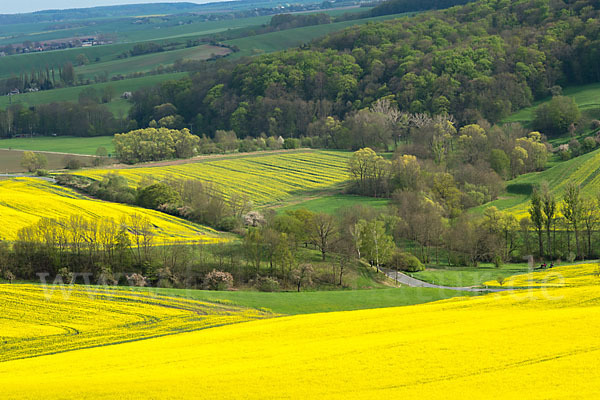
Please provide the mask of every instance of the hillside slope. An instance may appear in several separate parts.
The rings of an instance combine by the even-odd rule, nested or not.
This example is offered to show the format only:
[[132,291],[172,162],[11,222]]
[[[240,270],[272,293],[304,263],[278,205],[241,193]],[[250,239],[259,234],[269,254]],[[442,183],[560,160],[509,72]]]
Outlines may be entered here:
[[74,172],[74,174],[99,180],[108,173],[116,173],[128,179],[131,185],[135,185],[143,179],[163,181],[177,179],[183,180],[194,179],[213,184],[227,196],[236,193],[246,195],[254,204],[263,205],[288,198],[293,195],[312,190],[333,188],[348,180],[347,162],[352,153],[341,152],[303,150],[299,151],[274,153],[252,153],[245,155],[224,156],[220,159],[208,158],[193,160],[183,160],[172,165],[168,162],[154,166],[140,166],[118,169],[96,169]]
[[149,219],[154,228],[157,242],[167,241],[188,242],[217,242],[223,240],[215,230],[195,224],[167,214],[152,210],[120,204],[91,199],[81,195],[72,190],[33,178],[25,178],[0,181],[0,219],[2,223],[0,230],[0,240],[16,240],[18,230],[38,222],[41,218],[60,219],[75,215],[94,220],[110,218],[118,222],[123,218],[136,214]]
[[529,204],[529,198],[534,186],[538,186],[547,181],[552,192],[560,198],[564,192],[565,187],[569,183],[573,183],[580,186],[582,195],[587,196],[596,196],[600,191],[600,149],[586,154],[558,164],[542,172],[531,173],[523,175],[507,183],[507,194],[498,200],[486,204],[479,209],[495,206],[502,210],[508,211],[520,217],[526,215]]
[[[597,333],[600,328],[600,305],[596,283],[588,279],[588,286],[556,289],[509,292],[473,298],[461,298],[416,306],[358,311],[315,314],[263,320],[136,342],[28,359],[0,363],[0,382],[5,396],[19,398],[150,398],[198,398],[215,399],[243,397],[249,399],[298,398],[342,399],[353,398],[420,398],[453,399],[498,397],[538,399],[557,398],[596,398],[600,396],[597,368],[600,355]],[[41,385],[31,378],[32,374],[54,383],[69,376],[68,385]]]
[[23,285],[0,285],[0,305],[4,309],[0,319],[0,363],[11,360],[105,345],[202,329],[272,316],[272,314],[242,307],[170,297],[106,287]]

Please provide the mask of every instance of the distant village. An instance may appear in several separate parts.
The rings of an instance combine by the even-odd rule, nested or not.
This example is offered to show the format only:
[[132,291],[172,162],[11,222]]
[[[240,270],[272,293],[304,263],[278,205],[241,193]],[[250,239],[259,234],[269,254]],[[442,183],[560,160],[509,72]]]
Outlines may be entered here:
[[73,38],[39,42],[26,41],[20,44],[8,45],[4,47],[0,51],[0,57],[16,54],[22,54],[47,51],[81,47],[89,47],[108,44],[112,44],[114,40],[107,40],[96,37],[80,37],[78,38]]

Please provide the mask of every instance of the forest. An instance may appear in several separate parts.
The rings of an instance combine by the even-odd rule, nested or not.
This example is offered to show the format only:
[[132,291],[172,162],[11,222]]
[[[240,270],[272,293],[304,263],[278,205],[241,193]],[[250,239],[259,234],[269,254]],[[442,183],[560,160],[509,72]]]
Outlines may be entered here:
[[[311,126],[330,117],[340,121],[350,118],[381,98],[390,98],[403,112],[452,115],[461,126],[483,119],[496,123],[509,114],[570,85],[594,82],[600,80],[600,70],[596,61],[600,47],[599,5],[592,1],[522,0],[518,1],[484,0],[462,6],[383,22],[351,27],[299,48],[236,61],[198,62],[186,66],[196,71],[187,78],[135,93],[129,119],[134,120],[139,128],[147,127],[153,117],[153,108],[167,103],[174,105],[174,116],[180,116],[185,124],[194,124],[196,133],[211,136],[218,130],[234,130],[238,137],[268,135],[298,137],[310,135]],[[0,135],[19,130],[15,111],[8,110],[0,116]],[[34,126],[34,131],[48,135],[47,130]],[[90,135],[90,129],[83,129],[81,135]],[[112,133],[117,133],[122,125],[114,126]]]
[[569,2],[542,0],[505,1],[487,0],[437,12],[429,12],[412,17],[354,27],[332,34],[305,47],[244,60],[232,65],[225,61],[217,64],[204,64],[189,78],[136,93],[130,117],[142,128],[152,121],[152,108],[167,103],[173,104],[186,123],[194,123],[200,132],[212,135],[218,129],[233,129],[240,137],[279,134],[286,138],[309,135],[310,125],[330,117],[340,121],[350,118],[379,99],[387,96],[403,111],[412,113],[451,114],[461,126],[483,119],[496,123],[514,111],[523,108],[565,86],[598,81],[600,73],[596,60],[599,48],[600,27],[596,22],[600,5],[590,1]]

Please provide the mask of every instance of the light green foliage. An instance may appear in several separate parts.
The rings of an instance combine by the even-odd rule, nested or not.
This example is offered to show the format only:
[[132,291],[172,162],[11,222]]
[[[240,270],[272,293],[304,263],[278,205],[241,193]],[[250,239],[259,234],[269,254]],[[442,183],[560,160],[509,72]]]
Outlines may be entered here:
[[500,149],[494,149],[491,151],[490,162],[492,169],[502,177],[505,178],[509,176],[510,166],[510,159],[504,151]]
[[191,134],[188,129],[176,130],[164,128],[148,128],[133,131],[123,134],[116,134],[113,142],[115,147],[115,151],[120,161],[130,164],[147,161],[156,161],[174,158],[188,158],[197,154],[200,138]]
[[418,258],[411,254],[407,253],[397,250],[392,255],[389,262],[385,265],[389,265],[392,269],[397,270],[411,272],[416,272],[424,270],[424,266],[419,260]]
[[38,153],[34,153],[30,151],[25,151],[23,155],[21,162],[21,166],[25,168],[30,172],[33,172],[39,169],[44,169],[47,165],[47,161],[46,157],[42,154]]
[[377,267],[388,262],[393,253],[395,247],[392,236],[386,233],[386,229],[384,221],[375,219],[370,221],[364,221],[359,222],[361,229],[361,237],[360,250],[362,255],[367,259],[373,262]]
[[358,187],[359,193],[376,197],[384,195],[387,189],[386,185],[391,165],[391,162],[376,154],[372,149],[367,147],[356,151],[348,161],[348,166],[350,173]]

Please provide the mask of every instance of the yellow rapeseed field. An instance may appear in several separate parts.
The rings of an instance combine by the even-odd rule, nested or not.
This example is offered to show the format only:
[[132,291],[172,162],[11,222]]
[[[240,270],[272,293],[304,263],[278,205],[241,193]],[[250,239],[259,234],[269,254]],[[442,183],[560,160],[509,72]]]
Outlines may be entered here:
[[58,186],[45,181],[31,178],[20,178],[0,181],[0,240],[15,240],[19,229],[34,224],[42,218],[60,219],[75,215],[80,215],[88,219],[111,218],[118,222],[122,218],[136,214],[149,219],[154,229],[155,243],[166,241],[197,242],[215,242],[221,240],[217,232],[207,227],[200,226],[160,212],[127,205],[94,200],[81,195],[70,189]]
[[163,296],[157,296],[147,292],[135,292],[106,287],[31,285],[4,285],[0,286],[0,362],[10,360],[79,349],[196,330],[267,317],[266,313],[230,305],[202,302]]
[[138,167],[112,170],[108,169],[99,169],[74,172],[74,174],[100,180],[108,173],[116,173],[127,178],[133,186],[138,184],[143,178],[156,180],[177,179],[192,179],[215,184],[226,196],[235,193],[248,196],[254,203],[262,205],[282,200],[297,192],[331,187],[349,179],[347,163],[352,153],[321,151],[300,152],[269,154],[256,154],[199,162],[191,162],[177,165],[153,167]]
[[416,306],[306,315],[269,319],[122,344],[0,363],[0,386],[4,398],[104,398],[135,399],[139,398],[268,399],[280,398],[295,399],[475,399],[545,399],[600,398],[600,340],[600,288],[594,275],[576,286],[503,292],[478,297],[458,298]]
[[[502,286],[519,288],[526,287],[535,288],[546,287],[544,288],[553,287],[580,286],[593,284],[600,285],[600,265],[591,263],[569,265],[557,267],[534,271],[528,274],[516,275],[506,279]],[[483,284],[490,286],[500,286],[497,281],[488,281]]]

